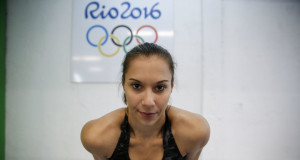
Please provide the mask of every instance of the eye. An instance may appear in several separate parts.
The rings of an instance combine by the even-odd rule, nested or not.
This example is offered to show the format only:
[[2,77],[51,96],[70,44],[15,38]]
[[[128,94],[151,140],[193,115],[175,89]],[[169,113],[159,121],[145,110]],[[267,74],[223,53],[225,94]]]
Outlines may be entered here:
[[132,87],[135,89],[141,89],[142,86],[140,84],[134,83],[136,84],[132,84]]
[[157,87],[156,85],[156,90],[160,92],[164,91],[166,88],[164,85],[158,85]]

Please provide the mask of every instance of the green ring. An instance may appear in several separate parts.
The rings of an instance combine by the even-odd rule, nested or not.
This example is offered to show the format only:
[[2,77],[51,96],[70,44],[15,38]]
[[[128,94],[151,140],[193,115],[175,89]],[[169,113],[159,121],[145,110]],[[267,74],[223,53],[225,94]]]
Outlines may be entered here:
[[[124,40],[123,45],[123,49],[126,55],[127,51],[125,47],[125,45],[127,41],[131,36],[129,36]],[[139,38],[144,44],[144,42],[143,38],[137,35],[134,35],[134,37]]]

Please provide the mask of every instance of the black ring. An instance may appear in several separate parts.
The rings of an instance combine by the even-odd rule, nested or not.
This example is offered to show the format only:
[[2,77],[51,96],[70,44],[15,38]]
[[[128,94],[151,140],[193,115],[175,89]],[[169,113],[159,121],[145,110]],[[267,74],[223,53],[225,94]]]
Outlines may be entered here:
[[[130,39],[127,43],[126,45],[129,45],[131,42],[133,38],[133,34],[132,31],[128,26],[124,25],[119,25],[117,26],[112,30],[111,35],[113,35],[114,31],[118,28],[123,27],[127,28],[129,30],[131,34]],[[122,45],[115,42],[113,38],[111,38],[112,41],[116,46],[123,47]]]

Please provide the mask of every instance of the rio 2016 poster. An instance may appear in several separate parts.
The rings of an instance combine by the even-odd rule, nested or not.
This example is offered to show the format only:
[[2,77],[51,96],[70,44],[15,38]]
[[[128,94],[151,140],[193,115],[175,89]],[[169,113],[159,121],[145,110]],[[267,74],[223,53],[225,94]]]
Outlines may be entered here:
[[135,46],[145,42],[155,43],[167,48],[172,55],[174,33],[173,28],[173,0],[115,0],[99,0],[95,1],[87,0],[73,0],[73,7],[72,41],[72,62],[71,60],[72,68],[72,82],[80,83],[91,82],[106,82],[119,83],[121,79],[121,64],[126,53]]

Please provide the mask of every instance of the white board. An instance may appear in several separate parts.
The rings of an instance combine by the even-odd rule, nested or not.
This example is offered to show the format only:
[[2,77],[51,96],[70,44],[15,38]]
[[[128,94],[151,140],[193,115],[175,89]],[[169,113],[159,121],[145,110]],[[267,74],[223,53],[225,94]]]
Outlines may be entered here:
[[172,53],[174,32],[173,29],[173,4],[172,0],[165,0],[161,1],[157,0],[132,0],[128,1],[120,0],[103,0],[99,1],[77,0],[73,0],[73,15],[72,38],[72,81],[77,83],[86,82],[120,82],[121,72],[121,64],[125,54],[132,48],[137,45],[144,42],[150,42],[158,44],[168,49],[170,53]]

